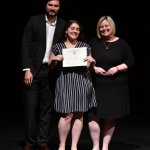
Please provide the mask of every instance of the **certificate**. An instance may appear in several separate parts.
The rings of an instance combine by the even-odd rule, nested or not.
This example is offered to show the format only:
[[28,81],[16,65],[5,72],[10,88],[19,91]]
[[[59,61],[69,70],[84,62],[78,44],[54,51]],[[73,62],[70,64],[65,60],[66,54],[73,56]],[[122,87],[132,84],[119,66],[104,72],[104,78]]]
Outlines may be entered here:
[[87,61],[84,61],[84,60],[87,56],[87,49],[86,47],[83,47],[79,48],[68,48],[62,49],[63,59],[64,57],[63,62],[63,67],[68,67],[83,66],[87,66]]

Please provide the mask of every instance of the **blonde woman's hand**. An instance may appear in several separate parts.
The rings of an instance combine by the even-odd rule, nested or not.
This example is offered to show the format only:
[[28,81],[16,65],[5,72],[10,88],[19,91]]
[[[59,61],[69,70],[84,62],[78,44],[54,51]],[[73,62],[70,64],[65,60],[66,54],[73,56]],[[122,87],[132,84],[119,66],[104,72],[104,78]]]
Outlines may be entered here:
[[118,72],[118,68],[117,67],[113,67],[109,69],[106,73],[106,75],[111,76],[117,73]]
[[102,68],[100,67],[96,67],[95,65],[94,70],[96,74],[99,74],[105,76],[106,75],[106,71]]

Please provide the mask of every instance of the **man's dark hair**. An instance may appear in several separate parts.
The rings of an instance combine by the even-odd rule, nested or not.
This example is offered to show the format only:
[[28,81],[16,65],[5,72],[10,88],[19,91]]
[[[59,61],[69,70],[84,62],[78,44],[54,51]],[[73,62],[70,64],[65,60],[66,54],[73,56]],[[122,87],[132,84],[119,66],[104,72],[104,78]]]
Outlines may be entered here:
[[[54,1],[52,0],[43,0],[44,5],[46,5],[48,1]],[[59,1],[61,4],[61,0],[56,0]]]

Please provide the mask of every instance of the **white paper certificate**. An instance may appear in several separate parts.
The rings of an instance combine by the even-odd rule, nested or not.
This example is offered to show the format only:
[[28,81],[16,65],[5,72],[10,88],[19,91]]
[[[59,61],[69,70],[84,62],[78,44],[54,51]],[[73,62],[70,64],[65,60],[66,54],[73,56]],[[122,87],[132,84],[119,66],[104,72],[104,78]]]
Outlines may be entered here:
[[87,49],[86,47],[81,47],[83,48],[68,48],[62,49],[62,53],[64,58],[63,63],[63,67],[68,67],[83,66],[87,66],[87,60],[85,63],[84,60],[87,56],[87,52],[86,48]]

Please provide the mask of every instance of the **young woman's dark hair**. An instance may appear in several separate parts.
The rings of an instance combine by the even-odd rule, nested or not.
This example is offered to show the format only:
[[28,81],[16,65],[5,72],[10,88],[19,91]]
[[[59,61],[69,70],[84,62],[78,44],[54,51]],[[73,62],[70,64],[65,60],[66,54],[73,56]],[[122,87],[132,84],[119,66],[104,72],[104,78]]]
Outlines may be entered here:
[[59,40],[59,42],[64,42],[67,38],[66,34],[66,30],[74,23],[78,24],[79,25],[80,33],[78,39],[78,41],[86,42],[86,38],[85,34],[83,30],[83,28],[81,24],[78,20],[70,20],[68,21],[67,21],[65,25],[61,36]]

